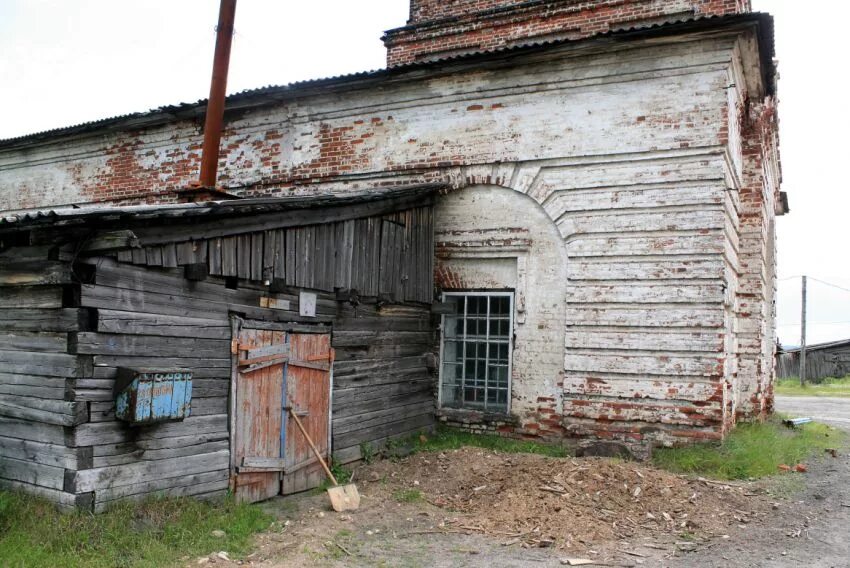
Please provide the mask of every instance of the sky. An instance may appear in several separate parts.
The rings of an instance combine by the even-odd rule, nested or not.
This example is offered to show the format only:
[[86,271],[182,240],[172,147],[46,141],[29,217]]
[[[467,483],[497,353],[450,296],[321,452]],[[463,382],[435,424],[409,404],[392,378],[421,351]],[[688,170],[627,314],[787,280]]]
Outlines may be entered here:
[[[207,98],[218,0],[0,0],[0,139],[181,102]],[[800,343],[800,275],[809,275],[807,335],[808,344],[850,337],[850,263],[847,254],[850,193],[845,172],[850,116],[842,102],[846,91],[846,23],[850,18],[850,3],[843,0],[752,0],[755,10],[773,13],[776,18],[776,46],[780,72],[779,105],[783,190],[789,194],[791,213],[777,220],[779,272],[777,304],[779,338],[786,346]],[[384,67],[383,31],[405,24],[409,4],[407,0],[309,0],[238,0],[228,92]]]

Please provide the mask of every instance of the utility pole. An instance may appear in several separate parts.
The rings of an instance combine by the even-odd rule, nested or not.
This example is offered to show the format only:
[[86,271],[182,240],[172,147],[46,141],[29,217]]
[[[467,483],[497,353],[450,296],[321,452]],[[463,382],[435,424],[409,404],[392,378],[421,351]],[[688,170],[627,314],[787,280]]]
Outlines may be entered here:
[[800,369],[799,373],[801,386],[805,386],[806,374],[806,312],[807,290],[807,278],[804,274],[802,277],[802,302],[801,325],[801,336],[800,359]]

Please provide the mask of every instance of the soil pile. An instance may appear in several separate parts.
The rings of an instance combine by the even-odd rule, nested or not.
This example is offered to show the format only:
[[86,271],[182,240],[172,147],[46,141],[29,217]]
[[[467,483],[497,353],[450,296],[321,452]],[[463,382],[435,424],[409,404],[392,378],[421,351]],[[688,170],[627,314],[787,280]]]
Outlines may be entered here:
[[729,485],[684,477],[641,464],[602,458],[555,458],[526,454],[503,454],[472,447],[439,453],[420,453],[396,462],[382,462],[368,468],[372,480],[380,479],[390,491],[419,489],[427,501],[449,512],[463,513],[462,518],[448,518],[442,526],[446,530],[464,530],[496,535],[508,542],[560,547],[587,546],[594,542],[630,539],[667,533],[677,540],[727,534],[730,526],[747,523],[766,510],[769,504],[740,485]]

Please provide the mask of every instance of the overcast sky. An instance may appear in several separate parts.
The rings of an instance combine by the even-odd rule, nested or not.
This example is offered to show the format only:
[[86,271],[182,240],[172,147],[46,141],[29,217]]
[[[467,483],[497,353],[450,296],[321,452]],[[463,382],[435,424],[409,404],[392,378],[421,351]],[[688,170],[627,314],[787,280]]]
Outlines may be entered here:
[[[179,102],[195,101],[207,97],[218,0],[0,0],[0,139]],[[781,78],[779,83],[783,188],[789,194],[791,214],[779,219],[779,337],[786,345],[799,342],[801,273],[841,286],[845,291],[810,279],[808,343],[850,337],[850,263],[847,254],[850,195],[846,173],[850,115],[842,103],[846,90],[847,49],[845,25],[850,17],[850,3],[842,0],[753,0],[755,9],[776,15],[776,39]],[[379,39],[383,31],[406,23],[408,0],[315,0],[309,1],[239,0],[228,92],[384,67],[384,48]]]

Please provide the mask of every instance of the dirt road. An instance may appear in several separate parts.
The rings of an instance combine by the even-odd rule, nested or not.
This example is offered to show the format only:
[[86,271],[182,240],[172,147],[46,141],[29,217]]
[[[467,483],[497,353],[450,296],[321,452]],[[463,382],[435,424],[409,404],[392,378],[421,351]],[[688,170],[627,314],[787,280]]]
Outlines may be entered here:
[[[713,485],[695,486],[694,494],[705,510],[695,511],[686,502],[676,506],[677,492],[668,494],[669,510],[675,512],[675,528],[692,522],[695,529],[658,530],[674,520],[655,508],[652,489],[679,486],[644,469],[639,475],[631,470],[640,466],[615,461],[607,464],[609,483],[600,485],[601,464],[566,461],[565,466],[574,473],[566,480],[547,475],[542,493],[529,499],[515,487],[492,494],[493,510],[483,512],[473,498],[457,501],[457,495],[483,494],[509,479],[494,479],[492,472],[512,472],[512,476],[531,475],[532,480],[519,479],[521,487],[540,488],[533,458],[512,455],[494,456],[483,450],[461,451],[462,459],[431,454],[363,466],[356,475],[364,498],[360,510],[344,516],[328,511],[325,494],[307,494],[269,501],[265,506],[280,519],[277,528],[259,536],[258,549],[245,564],[272,568],[311,566],[344,567],[435,567],[504,568],[524,566],[558,567],[569,557],[591,558],[601,566],[644,568],[769,568],[784,567],[850,568],[850,452],[843,447],[835,458],[827,454],[808,461],[809,473],[784,475],[767,481],[726,487],[729,495],[712,500]],[[850,431],[850,399],[806,398],[778,398],[779,412],[811,416]],[[523,543],[547,539],[560,511],[576,521],[563,526],[576,529],[571,548],[562,545],[571,539],[558,532],[555,546],[523,548]],[[517,538],[509,522],[498,515],[502,506],[522,510],[527,522],[543,527]],[[562,487],[584,491],[578,497],[600,498],[600,503],[565,500],[566,504],[580,506],[581,514],[566,506],[544,507]],[[632,503],[636,510],[623,514],[615,505]],[[678,489],[687,500],[692,488],[683,486]],[[473,488],[467,491],[456,485],[461,482]],[[652,515],[639,509],[651,505]],[[218,566],[237,566],[219,562]]]
[[[800,493],[790,486],[788,496],[777,495],[778,508],[773,516],[765,522],[746,526],[730,534],[730,538],[663,564],[671,567],[766,568],[781,567],[850,568],[850,457],[845,450],[838,458],[824,457],[809,464],[809,471],[805,476],[805,487]],[[850,398],[802,397],[777,397],[776,410],[794,416],[809,416],[818,420],[850,431]]]
[[781,396],[776,398],[776,411],[795,416],[806,416],[811,417],[818,421],[832,424],[850,429],[850,398],[830,397],[802,397],[798,396],[792,397]]

